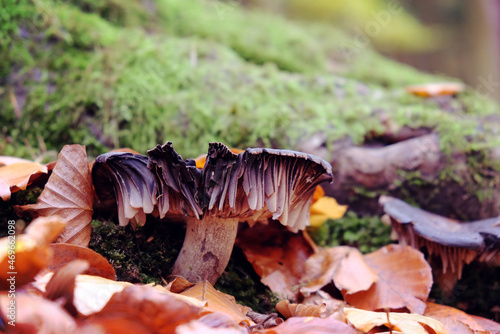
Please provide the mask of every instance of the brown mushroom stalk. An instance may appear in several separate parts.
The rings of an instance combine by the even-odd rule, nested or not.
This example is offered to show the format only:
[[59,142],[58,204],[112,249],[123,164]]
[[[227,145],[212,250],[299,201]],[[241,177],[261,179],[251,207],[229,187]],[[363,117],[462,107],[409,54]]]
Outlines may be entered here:
[[221,276],[229,262],[237,232],[239,220],[238,218],[229,218],[223,219],[211,216],[206,216],[199,220],[193,217],[186,218],[186,233],[183,245],[173,268],[172,273],[175,275],[180,275],[192,282],[202,281],[206,280],[213,283]]

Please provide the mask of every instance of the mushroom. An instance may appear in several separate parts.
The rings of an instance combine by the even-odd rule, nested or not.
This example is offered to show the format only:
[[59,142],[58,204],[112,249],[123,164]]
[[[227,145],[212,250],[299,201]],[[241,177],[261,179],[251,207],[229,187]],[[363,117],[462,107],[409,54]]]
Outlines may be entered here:
[[257,148],[249,149],[239,154],[232,153],[225,145],[218,143],[210,143],[205,165],[202,170],[196,168],[194,161],[190,160],[184,161],[175,151],[170,142],[149,151],[150,159],[148,165],[157,179],[159,192],[158,205],[161,219],[168,211],[183,212],[186,216],[187,229],[183,246],[173,268],[173,274],[181,275],[190,281],[207,280],[213,284],[221,275],[228,263],[233,248],[239,221],[254,222],[270,218],[278,220],[284,225],[295,231],[302,229],[309,223],[309,210],[316,185],[324,181],[332,181],[331,167],[328,163],[315,156],[293,151]]
[[[173,274],[182,276],[192,282],[206,280],[214,284],[227,266],[233,248],[239,221],[246,221],[250,223],[270,218],[278,220],[294,232],[309,224],[309,211],[315,188],[319,183],[332,180],[331,166],[323,160],[315,156],[293,151],[259,148],[250,148],[241,153],[237,154],[221,143],[210,143],[204,169],[197,168],[194,160],[184,160],[173,148],[172,143],[168,142],[148,151],[149,157],[147,166],[156,180],[156,212],[161,219],[183,215],[186,223],[186,234],[182,248],[173,268]],[[118,192],[141,189],[154,189],[148,176],[143,178],[149,185],[141,187],[136,174],[123,166],[116,170],[121,174],[126,172],[129,180],[134,180],[133,186],[123,186],[123,180],[128,178],[119,175],[113,177],[116,199],[128,197],[124,194],[118,195]],[[135,201],[123,218],[130,219],[142,214],[139,201]],[[133,163],[144,173],[144,158],[137,158],[141,163]],[[117,157],[116,161],[123,161],[131,165],[129,160]],[[149,204],[149,192],[145,202]],[[97,158],[96,164],[104,159]]]
[[387,196],[381,196],[379,202],[390,219],[393,229],[397,234],[400,242],[408,244],[417,249],[426,248],[430,256],[437,256],[441,261],[443,274],[449,273],[446,284],[448,286],[453,286],[455,280],[460,278],[464,264],[468,264],[475,260],[500,266],[500,217],[492,218],[469,222],[461,222],[437,215],[414,207],[399,199]]

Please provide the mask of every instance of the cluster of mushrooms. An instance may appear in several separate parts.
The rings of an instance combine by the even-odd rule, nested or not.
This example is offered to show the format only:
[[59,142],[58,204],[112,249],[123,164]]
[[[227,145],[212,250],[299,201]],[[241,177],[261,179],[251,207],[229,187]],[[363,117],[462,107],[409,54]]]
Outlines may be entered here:
[[206,280],[214,284],[227,266],[235,240],[239,221],[252,223],[273,218],[294,231],[304,229],[309,223],[309,212],[315,188],[319,183],[332,181],[331,165],[318,157],[295,151],[260,148],[250,148],[238,154],[234,153],[226,146],[220,143],[210,143],[205,164],[202,169],[196,167],[195,161],[190,159],[185,160],[174,150],[171,141],[148,151],[148,156],[119,152],[110,152],[97,157],[92,171],[96,192],[101,200],[116,200],[120,225],[124,226],[131,222],[142,225],[146,222],[146,214],[152,214],[164,220],[185,220],[187,229],[184,243],[173,268],[173,274],[182,276],[192,282]]

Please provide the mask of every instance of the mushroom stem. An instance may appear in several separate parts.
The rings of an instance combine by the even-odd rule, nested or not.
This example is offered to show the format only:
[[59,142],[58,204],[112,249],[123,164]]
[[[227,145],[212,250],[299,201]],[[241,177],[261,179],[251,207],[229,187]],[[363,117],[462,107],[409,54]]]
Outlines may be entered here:
[[179,275],[194,283],[206,280],[213,285],[221,275],[228,264],[234,244],[237,232],[239,218],[221,218],[207,215],[200,220],[193,217],[187,217],[186,221],[187,225],[186,234],[182,248],[171,272],[175,275]]

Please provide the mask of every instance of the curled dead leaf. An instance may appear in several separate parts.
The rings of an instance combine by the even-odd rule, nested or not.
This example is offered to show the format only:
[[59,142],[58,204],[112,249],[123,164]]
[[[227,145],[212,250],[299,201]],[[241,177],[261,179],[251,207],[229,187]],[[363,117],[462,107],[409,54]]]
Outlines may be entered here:
[[74,260],[64,265],[56,271],[46,286],[45,297],[50,300],[54,300],[62,299],[62,306],[73,316],[77,316],[78,313],[73,303],[76,276],[87,270],[89,266],[88,262],[81,260]]
[[300,288],[300,292],[306,297],[322,288],[333,281],[336,287],[341,290],[346,294],[352,294],[361,291],[368,290],[378,279],[376,272],[368,266],[364,259],[362,254],[356,248],[344,246],[340,246],[322,250],[316,254],[312,255],[305,263],[305,270],[306,274],[302,277],[302,282],[308,284]]
[[114,280],[116,279],[116,272],[106,258],[92,250],[88,248],[78,246],[69,244],[60,243],[58,244],[52,244],[49,246],[52,251],[52,255],[46,269],[49,271],[54,271],[65,264],[77,259],[84,260],[89,264],[89,268],[83,272],[85,274],[99,276],[109,279]]
[[297,291],[295,287],[300,284],[300,280],[305,271],[304,265],[306,261],[314,252],[310,245],[301,234],[292,233],[275,221],[270,221],[269,225],[257,224],[253,227],[240,230],[237,237],[236,245],[242,249],[249,262],[252,264],[256,272],[261,278],[262,283],[269,287],[272,291],[278,294],[282,298],[292,300],[296,298]]
[[424,302],[427,298],[433,283],[431,269],[429,265],[425,260],[422,253],[408,246],[394,245],[388,245],[374,252],[364,256],[366,262],[378,275],[378,281],[374,284],[366,291],[362,291],[351,294],[343,293],[344,298],[347,303],[356,307],[368,310],[395,309],[407,308],[413,313],[422,314],[425,310],[426,305]]
[[160,292],[148,286],[131,285],[116,293],[112,296],[101,311],[91,316],[88,321],[89,324],[101,324],[112,321],[118,317],[147,328],[149,333],[174,333],[178,326],[189,322],[200,317],[199,307],[194,306],[177,297],[174,293]]
[[16,286],[19,287],[33,280],[33,278],[40,270],[46,266],[50,258],[51,252],[48,244],[55,240],[64,228],[66,224],[58,217],[44,217],[33,220],[29,226],[24,230],[24,234],[17,236],[12,235],[0,239],[0,289],[5,289],[9,287],[7,280],[12,272],[16,272]]
[[217,290],[208,282],[200,282],[180,293],[181,295],[191,297],[199,300],[205,303],[204,309],[211,312],[222,312],[230,316],[238,323],[245,321],[249,327],[256,324],[248,317],[246,315],[250,308],[242,306],[236,303],[235,299],[233,296],[225,294]]
[[406,91],[410,93],[418,96],[427,97],[434,97],[442,95],[454,95],[459,93],[465,90],[465,86],[463,83],[455,82],[445,82],[441,83],[430,83],[417,85],[407,86]]
[[67,225],[65,229],[57,241],[74,244],[86,247],[89,242],[91,229],[90,224],[93,211],[92,207],[93,203],[93,191],[91,178],[84,146],[78,145],[65,145],[59,154],[57,162],[47,183],[36,204],[16,207],[18,214],[26,211],[35,216],[46,217],[56,215],[61,216],[63,220]]
[[354,325],[358,329],[366,333],[376,327],[385,326],[392,330],[400,331],[405,333],[420,334],[448,334],[448,332],[444,325],[437,320],[432,318],[416,314],[385,312],[375,312],[352,308],[345,308],[344,311],[348,321]]
[[292,317],[276,327],[269,329],[256,331],[253,333],[268,334],[301,334],[305,333],[312,334],[357,334],[356,330],[345,323],[332,318],[302,317]]
[[326,310],[326,304],[316,305],[311,305],[290,303],[288,300],[283,300],[278,302],[275,308],[282,315],[286,318],[297,317],[322,317]]
[[[13,299],[9,297],[7,292],[0,293],[0,308],[8,318],[1,321],[5,321],[3,326],[8,326],[5,332],[16,333],[61,333],[66,334],[76,332],[77,326],[74,319],[58,304],[41,297],[18,291]],[[15,327],[7,323],[14,320]]]
[[426,303],[427,306],[424,315],[435,319],[441,322],[447,329],[450,333],[459,334],[466,334],[470,333],[474,331],[482,331],[485,329],[480,325],[470,316],[464,312],[452,307],[437,304],[429,302]]
[[[9,200],[11,196],[11,193],[21,190],[25,190],[27,186],[33,182],[41,174],[46,174],[48,171],[47,166],[35,162],[25,161],[10,163],[12,161],[7,160],[8,164],[0,167],[0,197],[5,201]],[[1,158],[7,158],[6,156]]]

